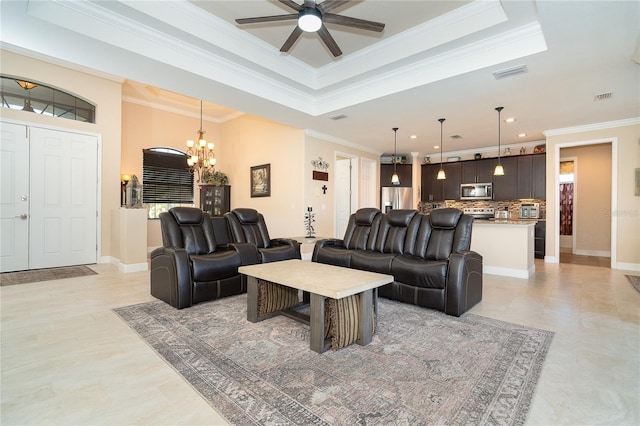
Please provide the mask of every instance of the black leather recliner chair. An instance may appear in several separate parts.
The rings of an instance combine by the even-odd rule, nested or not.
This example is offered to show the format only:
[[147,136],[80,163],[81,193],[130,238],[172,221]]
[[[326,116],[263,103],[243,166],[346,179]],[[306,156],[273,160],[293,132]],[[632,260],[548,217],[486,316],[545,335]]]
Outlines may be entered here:
[[249,243],[256,246],[261,258],[261,263],[266,263],[291,259],[301,259],[300,244],[294,240],[283,238],[279,238],[271,239],[269,235],[263,215],[254,209],[246,208],[237,208],[229,212],[225,213],[231,232],[232,240],[236,243]]
[[238,266],[260,263],[260,257],[255,246],[251,244],[237,244],[231,243],[225,246],[219,246],[216,240],[210,215],[197,208],[185,207],[176,207],[160,215],[163,242],[163,246],[152,251],[151,256],[151,272],[150,283],[152,295],[178,309],[189,307],[197,303],[246,292],[246,282],[238,272]]

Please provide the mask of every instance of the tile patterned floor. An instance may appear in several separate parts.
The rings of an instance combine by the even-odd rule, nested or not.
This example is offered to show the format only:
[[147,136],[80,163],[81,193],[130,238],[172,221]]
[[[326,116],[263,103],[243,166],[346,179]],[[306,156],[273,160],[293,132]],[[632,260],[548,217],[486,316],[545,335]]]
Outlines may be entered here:
[[[69,424],[222,425],[224,421],[173,369],[166,364],[112,312],[112,308],[151,300],[148,272],[123,274],[114,265],[94,265],[100,275],[0,288],[1,328],[1,425]],[[530,280],[484,275],[484,300],[471,311],[477,314],[554,331],[554,336],[528,420],[529,425],[574,425],[591,424],[640,425],[640,295],[629,284],[624,272],[604,267],[567,264],[548,264],[536,259],[536,273]]]

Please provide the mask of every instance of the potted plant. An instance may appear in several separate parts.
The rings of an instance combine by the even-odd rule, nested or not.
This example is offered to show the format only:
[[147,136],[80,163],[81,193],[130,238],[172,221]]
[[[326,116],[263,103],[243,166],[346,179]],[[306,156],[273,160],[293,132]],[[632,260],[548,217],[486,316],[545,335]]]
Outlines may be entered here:
[[220,171],[216,171],[204,170],[202,173],[202,181],[207,184],[218,186],[227,185],[229,184],[229,180],[226,174]]

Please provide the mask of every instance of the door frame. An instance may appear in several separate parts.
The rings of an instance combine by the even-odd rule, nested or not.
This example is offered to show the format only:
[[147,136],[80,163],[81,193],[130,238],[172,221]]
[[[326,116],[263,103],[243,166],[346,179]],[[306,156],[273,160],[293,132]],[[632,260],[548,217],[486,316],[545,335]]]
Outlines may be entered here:
[[[334,158],[333,162],[334,166],[339,159],[349,159],[351,164],[350,171],[350,188],[351,192],[350,197],[350,207],[351,213],[358,209],[358,193],[359,162],[358,160],[359,156],[338,151],[334,151]],[[335,237],[337,230],[337,203],[339,187],[334,183],[334,202],[333,200],[334,207],[333,234]],[[333,179],[336,183],[337,179]],[[341,238],[342,236],[337,237]]]
[[[560,196],[559,185],[560,150],[563,148],[601,144],[611,144],[611,230],[610,228],[611,236],[611,256],[610,264],[612,269],[617,268],[617,233],[618,227],[616,211],[617,211],[618,163],[618,137],[605,138],[571,142],[559,143],[555,145],[554,184],[553,196],[555,197],[556,203]],[[559,263],[560,255],[560,240],[559,236],[560,216],[560,208],[554,208],[553,217],[555,229],[555,259],[545,258],[545,262],[555,263]]]
[[[54,126],[31,121],[17,120],[4,117],[0,119],[0,124],[7,123],[26,126],[30,137],[31,128],[37,127],[41,129],[66,132],[80,134],[97,138],[97,152],[96,159],[97,163],[96,202],[96,263],[109,263],[101,256],[102,250],[102,161],[102,134],[78,129],[71,127]],[[71,121],[71,124],[76,123],[86,125],[86,123]],[[117,182],[118,188],[121,182]]]

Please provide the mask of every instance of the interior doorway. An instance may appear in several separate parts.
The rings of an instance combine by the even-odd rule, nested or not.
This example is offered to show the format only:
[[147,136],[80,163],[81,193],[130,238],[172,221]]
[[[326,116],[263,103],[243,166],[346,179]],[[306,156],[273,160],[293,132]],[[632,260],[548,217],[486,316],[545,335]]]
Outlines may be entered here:
[[615,155],[615,141],[607,140],[596,140],[577,143],[565,144],[558,147],[558,162],[556,170],[557,183],[555,194],[559,206],[554,213],[557,227],[556,250],[559,263],[567,263],[611,267],[615,262],[615,248],[616,224],[615,217],[612,213],[616,208],[616,202],[613,196],[615,186],[616,174],[614,161]]
[[357,202],[358,198],[358,157],[346,154],[335,152],[335,163],[336,177],[334,185],[335,200],[334,205],[335,207],[334,238],[341,238],[344,236],[350,215],[357,210],[358,206]]

